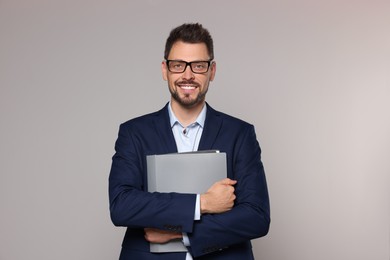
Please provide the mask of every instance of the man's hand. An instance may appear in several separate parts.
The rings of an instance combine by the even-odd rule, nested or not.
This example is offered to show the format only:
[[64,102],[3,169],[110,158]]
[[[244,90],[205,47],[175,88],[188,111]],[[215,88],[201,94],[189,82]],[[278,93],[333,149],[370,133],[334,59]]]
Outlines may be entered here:
[[233,186],[238,182],[236,180],[232,180],[228,178],[226,178],[213,184],[206,193],[200,195],[200,203],[201,213],[222,213],[231,210],[234,204],[234,201],[236,197],[234,193],[235,190]]
[[182,237],[182,233],[169,231],[152,228],[144,228],[145,235],[144,236],[147,241],[154,243],[165,243],[171,241],[169,240],[177,239],[181,239]]

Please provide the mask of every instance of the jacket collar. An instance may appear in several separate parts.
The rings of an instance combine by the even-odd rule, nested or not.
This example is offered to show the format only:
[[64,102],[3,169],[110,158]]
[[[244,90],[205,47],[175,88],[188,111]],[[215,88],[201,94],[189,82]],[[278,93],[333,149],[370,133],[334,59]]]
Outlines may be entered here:
[[222,118],[220,115],[220,113],[215,110],[207,103],[206,102],[207,108],[207,110],[205,123],[202,136],[199,145],[198,150],[210,150],[215,148],[213,146],[220,130],[222,125]]
[[173,134],[172,129],[170,125],[169,113],[168,108],[169,103],[167,103],[161,110],[157,111],[156,116],[154,120],[154,124],[155,130],[160,139],[163,142],[164,146],[165,153],[176,153],[177,151],[176,143]]
[[[198,150],[209,150],[213,149],[213,144],[214,144],[222,125],[222,119],[219,113],[206,103],[207,109],[203,132],[199,145]],[[157,133],[163,142],[165,147],[166,153],[173,153],[177,152],[177,149],[174,137],[171,128],[168,107],[169,103],[167,103],[161,110],[157,111],[156,116],[154,122],[154,126]]]

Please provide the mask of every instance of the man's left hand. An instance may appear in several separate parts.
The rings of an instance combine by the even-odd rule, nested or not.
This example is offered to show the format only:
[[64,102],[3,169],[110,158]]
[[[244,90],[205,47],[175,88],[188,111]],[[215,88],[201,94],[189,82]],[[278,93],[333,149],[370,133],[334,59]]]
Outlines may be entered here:
[[144,228],[145,236],[144,236],[147,241],[154,243],[165,243],[171,241],[169,240],[177,239],[181,239],[182,237],[182,233],[169,231],[152,228]]

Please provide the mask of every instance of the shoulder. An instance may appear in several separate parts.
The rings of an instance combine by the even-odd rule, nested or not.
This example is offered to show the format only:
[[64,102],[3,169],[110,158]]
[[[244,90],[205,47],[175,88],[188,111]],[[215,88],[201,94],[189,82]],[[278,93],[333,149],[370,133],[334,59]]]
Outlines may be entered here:
[[122,123],[120,126],[122,128],[130,128],[145,127],[153,125],[153,123],[157,121],[155,120],[161,120],[163,121],[168,120],[169,122],[169,116],[167,106],[164,106],[163,108],[157,111],[142,115],[131,119],[127,121]]
[[220,111],[216,110],[209,105],[207,103],[207,113],[208,117],[212,120],[221,120],[223,125],[225,126],[239,128],[250,128],[254,126],[252,124],[232,115],[227,114]]

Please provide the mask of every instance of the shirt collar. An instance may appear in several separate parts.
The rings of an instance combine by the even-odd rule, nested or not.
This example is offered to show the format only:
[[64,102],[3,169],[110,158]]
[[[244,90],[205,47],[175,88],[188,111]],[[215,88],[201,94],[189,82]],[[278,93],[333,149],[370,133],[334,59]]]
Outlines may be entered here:
[[[198,124],[203,128],[206,116],[207,107],[208,106],[204,105],[200,113],[196,119],[194,123],[196,122]],[[180,124],[179,120],[178,120],[173,111],[171,106],[171,102],[169,102],[168,109],[169,112],[170,124],[172,128],[176,123]]]

